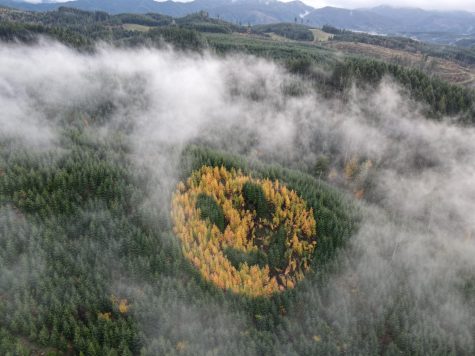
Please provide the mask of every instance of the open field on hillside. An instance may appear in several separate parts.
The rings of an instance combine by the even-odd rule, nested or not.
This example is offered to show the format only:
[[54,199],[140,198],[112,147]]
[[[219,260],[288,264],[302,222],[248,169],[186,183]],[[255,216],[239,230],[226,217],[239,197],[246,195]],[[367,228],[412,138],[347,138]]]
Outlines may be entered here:
[[314,36],[314,42],[325,42],[334,37],[332,36],[334,35],[325,32],[319,29],[310,29]]
[[148,32],[151,28],[152,27],[138,24],[125,23],[127,24],[123,24],[122,27],[127,30],[134,31],[144,32]]
[[379,46],[361,43],[328,41],[323,45],[345,53],[355,54],[367,57],[383,60],[388,62],[416,68],[422,70],[430,75],[434,75],[449,82],[462,85],[469,87],[475,87],[475,67],[465,66],[460,65],[452,61],[424,55],[420,53],[413,53],[406,51],[386,48]]

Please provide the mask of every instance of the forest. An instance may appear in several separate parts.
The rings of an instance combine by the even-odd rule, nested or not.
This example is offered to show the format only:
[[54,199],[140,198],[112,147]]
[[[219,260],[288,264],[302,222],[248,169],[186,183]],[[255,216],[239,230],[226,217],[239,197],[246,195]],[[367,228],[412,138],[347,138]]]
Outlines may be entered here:
[[[169,43],[178,49],[200,51],[212,50],[218,54],[243,53],[263,57],[281,62],[291,71],[302,74],[323,92],[343,96],[353,83],[362,86],[379,82],[384,77],[389,75],[402,84],[415,98],[428,104],[428,115],[437,119],[444,115],[458,115],[461,122],[473,122],[475,96],[474,92],[429,76],[417,69],[404,67],[375,60],[349,56],[340,59],[337,53],[325,48],[299,42],[291,43],[283,43],[272,41],[259,35],[271,30],[288,38],[308,41],[311,32],[304,26],[292,24],[288,25],[257,26],[250,28],[251,33],[255,32],[257,36],[246,37],[238,35],[250,31],[244,26],[236,25],[217,19],[209,18],[206,13],[199,13],[176,19],[156,14],[140,15],[132,14],[110,15],[100,12],[89,12],[61,7],[59,10],[42,14],[11,11],[0,12],[0,39],[7,41],[19,41],[31,43],[38,39],[37,35],[45,35],[82,51],[94,51],[94,42],[99,41],[122,47],[132,47],[143,46],[163,47],[164,43]],[[413,40],[371,36],[333,29],[327,26],[323,28],[330,33],[337,32],[336,38],[367,43],[382,43],[390,48],[398,48],[402,46],[406,49],[421,51],[431,55],[454,59],[473,64],[473,51],[441,46],[415,44]],[[150,26],[140,31],[130,29],[130,25]],[[320,70],[311,70],[316,67],[324,68],[325,74]],[[330,77],[325,73],[333,73]]]
[[[176,19],[156,14],[139,15],[81,11],[63,7],[58,10],[39,14],[0,8],[0,195],[0,355],[423,355],[473,355],[475,351],[475,224],[475,183],[475,92],[412,68],[339,53],[311,41],[305,26],[289,25],[267,28],[233,24],[199,13]],[[273,40],[267,32],[279,33],[291,41]],[[357,36],[333,28],[334,36]],[[362,35],[355,40],[382,40]]]

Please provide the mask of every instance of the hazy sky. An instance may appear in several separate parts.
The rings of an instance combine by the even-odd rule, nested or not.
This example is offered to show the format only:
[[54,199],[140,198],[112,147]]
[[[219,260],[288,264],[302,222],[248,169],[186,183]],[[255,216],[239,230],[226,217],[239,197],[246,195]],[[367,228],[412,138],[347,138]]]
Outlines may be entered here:
[[[331,6],[347,8],[353,8],[377,6],[383,4],[390,4],[391,6],[395,6],[418,7],[426,9],[449,10],[462,10],[475,12],[475,0],[453,0],[449,1],[445,0],[395,0],[391,1],[387,0],[300,0],[305,3],[316,8],[327,6]],[[49,2],[44,0],[23,0],[25,1],[34,3],[45,2]],[[72,1],[70,0],[48,0],[52,2],[56,1],[59,2]],[[185,2],[192,0],[174,0]],[[283,1],[294,1],[292,0],[280,0]],[[158,1],[166,1],[164,0],[155,0]]]
[[[320,8],[326,6],[332,6],[346,8],[350,8],[371,7],[385,4],[397,7],[417,7],[425,9],[448,10],[462,10],[475,12],[475,0],[452,0],[450,1],[444,0],[372,0],[299,0],[305,3],[316,8]],[[185,2],[192,0],[174,0]],[[286,2],[295,0],[279,0]],[[166,1],[164,0],[155,0],[158,1]]]
[[[445,0],[370,0],[300,0],[307,4],[316,8],[320,8],[326,6],[332,6],[346,8],[356,8],[377,6],[383,4],[387,4],[396,7],[419,7],[425,9],[450,10],[462,10],[475,12],[475,0],[453,0],[449,1]],[[185,2],[192,0],[174,0]],[[286,2],[295,0],[279,0]],[[155,0],[158,1],[166,1],[164,0]]]
[[445,0],[395,0],[391,1],[377,0],[302,0],[307,4],[317,8],[325,6],[335,6],[347,8],[353,8],[373,6],[384,4],[389,4],[392,6],[401,6],[418,7],[426,9],[438,9],[442,10],[453,9],[471,11],[475,11],[475,0],[453,0],[449,1]]

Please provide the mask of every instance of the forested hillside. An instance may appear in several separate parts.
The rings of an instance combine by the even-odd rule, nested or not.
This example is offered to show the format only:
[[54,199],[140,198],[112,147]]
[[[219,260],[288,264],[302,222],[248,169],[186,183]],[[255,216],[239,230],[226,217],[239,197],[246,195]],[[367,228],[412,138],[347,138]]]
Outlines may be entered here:
[[[474,252],[475,93],[471,89],[449,83],[414,68],[341,53],[312,39],[309,27],[288,24],[250,27],[233,24],[199,13],[180,18],[151,14],[110,14],[64,8],[42,14],[0,9],[0,336],[0,355],[333,355],[337,354],[380,355],[472,355],[475,351],[475,277]],[[380,37],[360,36],[355,41],[382,41]],[[387,38],[386,46],[399,46],[403,40]],[[356,35],[333,29],[335,37]],[[424,46],[403,42],[420,52]]]
[[[368,60],[359,56],[340,59],[338,53],[320,46],[304,44],[311,34],[304,26],[257,26],[252,28],[237,26],[220,20],[209,18],[207,14],[200,13],[177,19],[155,14],[141,15],[132,15],[124,14],[112,16],[102,12],[88,12],[72,9],[62,8],[57,11],[40,14],[6,10],[0,13],[0,38],[7,41],[23,41],[29,43],[37,41],[37,35],[45,35],[80,50],[93,51],[96,41],[101,41],[122,47],[143,46],[163,47],[165,43],[170,43],[178,48],[198,51],[211,50],[222,55],[230,53],[245,53],[264,57],[284,63],[291,71],[303,74],[314,81],[326,93],[344,93],[353,82],[363,86],[379,82],[385,75],[390,75],[410,91],[413,96],[429,105],[428,109],[430,116],[437,117],[444,115],[459,115],[462,122],[473,122],[474,91],[447,84],[437,78],[431,78],[418,69]],[[304,43],[297,41],[284,44],[266,37],[266,32],[275,32],[291,39],[304,40]],[[450,51],[444,53],[443,48],[437,49],[444,54],[434,54],[436,47],[418,45],[416,49],[436,56],[453,57]],[[470,51],[456,50],[456,60],[471,62]],[[313,70],[315,66],[324,68],[325,72],[333,74],[322,74],[320,70]],[[359,35],[363,41],[377,37]],[[396,47],[397,39],[385,41]],[[339,36],[347,36],[347,32],[342,32]]]
[[[266,25],[284,22],[319,27],[328,25],[349,30],[410,38],[415,38],[424,42],[465,46],[473,45],[475,32],[473,25],[475,18],[473,11],[468,4],[457,11],[450,11],[449,7],[444,7],[445,11],[424,9],[418,8],[417,3],[400,5],[395,3],[372,7],[355,8],[349,3],[339,3],[340,7],[326,6],[332,3],[315,3],[310,5],[324,7],[316,8],[298,0],[290,1],[268,0],[202,0],[180,1],[128,0],[79,0],[61,1],[37,0],[33,1],[21,0],[0,0],[0,6],[31,11],[53,11],[63,6],[88,11],[101,11],[113,14],[128,13],[140,14],[157,13],[175,17],[180,17],[203,11],[213,17],[220,18],[233,23],[248,25]],[[350,8],[342,8],[343,4]]]

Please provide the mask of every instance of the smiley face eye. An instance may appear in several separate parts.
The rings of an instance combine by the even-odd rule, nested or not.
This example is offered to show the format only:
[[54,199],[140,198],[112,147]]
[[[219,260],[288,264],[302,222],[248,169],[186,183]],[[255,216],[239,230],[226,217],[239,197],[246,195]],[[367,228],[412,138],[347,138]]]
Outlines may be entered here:
[[200,210],[200,218],[203,220],[209,220],[210,223],[217,226],[221,232],[224,232],[227,226],[227,222],[225,218],[224,213],[222,208],[213,197],[204,193],[200,193],[197,197],[195,207]]
[[255,179],[236,170],[205,166],[195,171],[187,181],[179,184],[172,198],[172,217],[174,225],[174,231],[181,241],[183,253],[200,272],[204,278],[221,288],[252,296],[264,296],[291,288],[302,279],[309,266],[316,244],[316,223],[312,209],[307,209],[306,202],[294,192],[278,181]]

